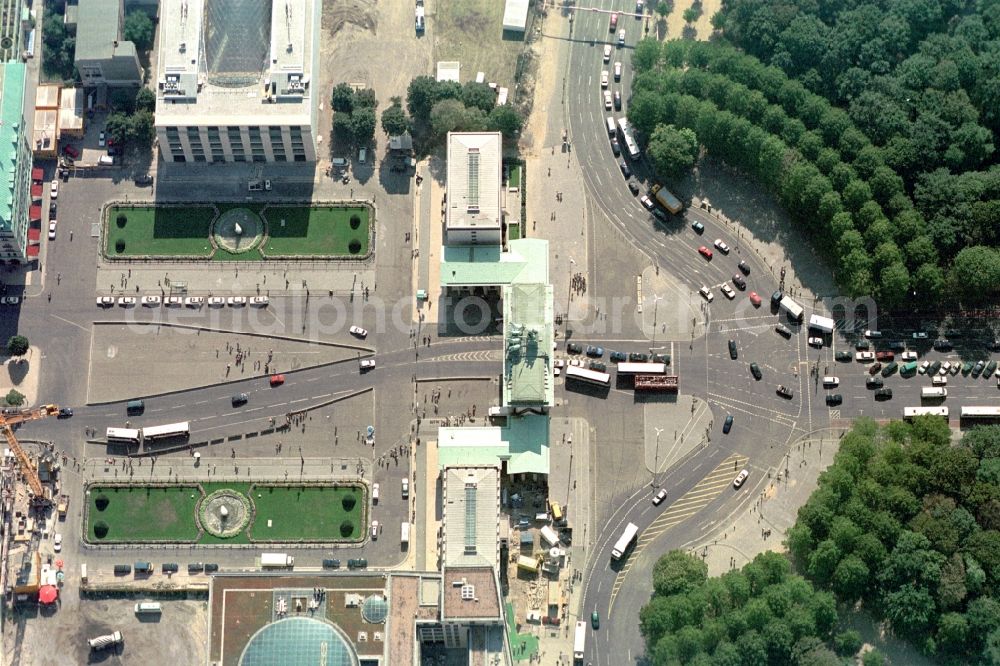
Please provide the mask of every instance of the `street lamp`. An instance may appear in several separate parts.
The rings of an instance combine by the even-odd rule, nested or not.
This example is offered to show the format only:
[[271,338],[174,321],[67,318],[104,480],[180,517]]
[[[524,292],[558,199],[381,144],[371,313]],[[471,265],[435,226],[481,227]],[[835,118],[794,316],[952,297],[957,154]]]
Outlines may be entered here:
[[656,480],[657,478],[658,466],[658,454],[660,435],[664,430],[661,428],[654,428],[656,432],[656,445],[655,452],[654,467],[652,475],[651,487],[657,487],[658,485]]

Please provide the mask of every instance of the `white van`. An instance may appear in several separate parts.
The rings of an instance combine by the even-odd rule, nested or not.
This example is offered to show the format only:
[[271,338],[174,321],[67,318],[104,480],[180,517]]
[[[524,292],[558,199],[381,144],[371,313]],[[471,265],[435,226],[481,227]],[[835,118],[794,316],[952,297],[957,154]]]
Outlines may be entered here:
[[410,522],[401,522],[401,545],[407,546],[409,542],[410,532]]
[[948,377],[946,376],[939,375],[932,378],[932,382],[933,386],[946,386],[948,382]]
[[823,376],[823,384],[824,388],[836,388],[839,384],[839,378],[832,376]]
[[939,386],[935,386],[933,387],[922,387],[921,392],[921,398],[945,398],[947,395],[947,389]]
[[99,157],[98,162],[100,166],[114,166],[114,157],[107,155],[103,155]]
[[81,563],[80,567],[81,571],[81,582],[88,582],[88,572],[86,563]]
[[143,602],[135,604],[134,611],[136,614],[151,613],[159,613],[162,611],[160,602]]
[[606,124],[609,137],[614,137],[616,134],[616,126],[614,117],[610,116],[606,118]]

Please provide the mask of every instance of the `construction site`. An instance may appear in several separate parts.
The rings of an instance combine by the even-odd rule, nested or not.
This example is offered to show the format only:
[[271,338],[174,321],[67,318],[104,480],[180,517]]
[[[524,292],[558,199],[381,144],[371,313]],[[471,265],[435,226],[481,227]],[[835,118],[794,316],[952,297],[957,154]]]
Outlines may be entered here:
[[0,551],[0,583],[5,594],[5,612],[14,604],[25,603],[51,605],[56,603],[64,576],[63,563],[59,556],[62,539],[58,523],[65,518],[70,498],[61,492],[59,473],[66,460],[57,460],[51,443],[18,439],[15,433],[22,424],[47,417],[59,418],[62,414],[57,405],[44,405],[37,409],[7,410],[0,416],[0,427],[6,440],[2,468],[2,493],[3,533]]

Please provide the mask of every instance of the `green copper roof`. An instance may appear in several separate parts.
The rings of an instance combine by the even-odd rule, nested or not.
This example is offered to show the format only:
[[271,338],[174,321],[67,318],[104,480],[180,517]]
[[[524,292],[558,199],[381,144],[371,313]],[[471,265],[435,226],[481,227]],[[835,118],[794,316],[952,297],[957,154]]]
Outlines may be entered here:
[[[2,99],[0,99],[0,227],[5,231],[11,231],[14,225],[15,203],[18,196],[28,196],[27,192],[18,192],[19,187],[16,176],[19,138],[23,129],[21,125],[23,114],[25,75],[25,64],[18,62],[8,62],[0,70],[2,74]],[[30,169],[30,163],[21,167]]]

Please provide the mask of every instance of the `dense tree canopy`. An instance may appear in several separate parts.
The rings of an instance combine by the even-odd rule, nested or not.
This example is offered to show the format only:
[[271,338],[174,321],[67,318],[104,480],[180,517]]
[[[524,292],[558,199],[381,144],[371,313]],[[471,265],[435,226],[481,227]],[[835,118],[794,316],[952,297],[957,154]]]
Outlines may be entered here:
[[506,140],[516,140],[520,134],[524,120],[522,114],[510,105],[497,106],[497,93],[487,84],[468,82],[463,86],[455,82],[437,81],[432,76],[419,76],[410,82],[407,94],[407,107],[412,121],[414,140],[426,149],[444,139],[448,131],[500,131]]
[[351,145],[360,146],[368,145],[373,140],[377,123],[375,111],[377,106],[377,98],[373,89],[356,89],[346,83],[340,83],[333,87],[331,95],[331,106],[334,110],[333,133],[340,140]]

